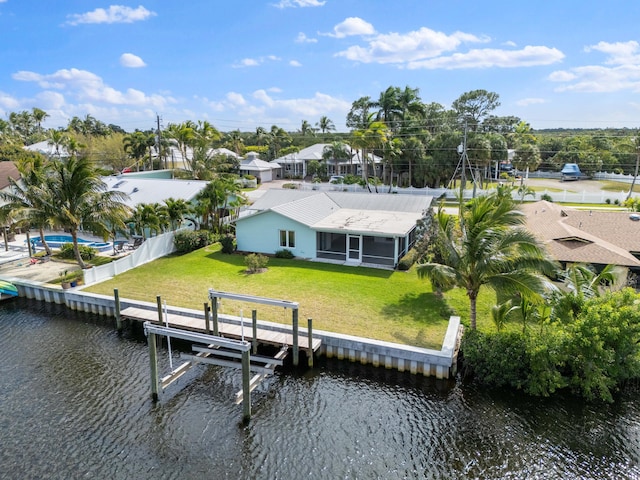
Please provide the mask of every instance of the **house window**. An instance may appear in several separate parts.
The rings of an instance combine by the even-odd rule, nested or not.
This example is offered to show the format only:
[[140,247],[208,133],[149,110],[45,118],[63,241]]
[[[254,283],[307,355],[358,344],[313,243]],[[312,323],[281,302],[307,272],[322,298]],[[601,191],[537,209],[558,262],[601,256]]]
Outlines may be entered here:
[[280,230],[279,232],[280,236],[280,246],[282,247],[295,248],[295,232],[293,231]]

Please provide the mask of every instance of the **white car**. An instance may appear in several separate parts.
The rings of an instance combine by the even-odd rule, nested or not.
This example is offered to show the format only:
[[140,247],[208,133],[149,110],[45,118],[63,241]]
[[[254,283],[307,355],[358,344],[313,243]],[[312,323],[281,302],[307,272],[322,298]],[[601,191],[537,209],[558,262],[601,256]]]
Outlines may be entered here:
[[344,182],[344,176],[340,175],[332,175],[330,178],[329,183],[334,184],[343,184]]

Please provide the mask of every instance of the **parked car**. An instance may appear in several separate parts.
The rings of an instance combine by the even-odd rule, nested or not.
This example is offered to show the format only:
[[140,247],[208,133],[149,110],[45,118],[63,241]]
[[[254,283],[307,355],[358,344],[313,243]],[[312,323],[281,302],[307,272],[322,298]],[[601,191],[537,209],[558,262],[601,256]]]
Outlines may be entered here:
[[344,176],[340,175],[332,175],[330,178],[329,183],[334,184],[343,184],[344,182]]
[[574,163],[568,163],[563,166],[561,171],[562,177],[562,181],[578,180],[583,177],[583,175],[580,170],[578,165]]

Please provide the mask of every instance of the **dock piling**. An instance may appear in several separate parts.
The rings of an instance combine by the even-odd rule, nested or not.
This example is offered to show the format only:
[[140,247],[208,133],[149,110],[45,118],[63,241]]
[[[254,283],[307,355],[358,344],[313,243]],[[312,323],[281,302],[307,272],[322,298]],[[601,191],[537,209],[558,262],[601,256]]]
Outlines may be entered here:
[[252,312],[252,353],[253,355],[257,354],[258,347],[257,328],[257,310],[253,309]]
[[210,324],[210,318],[209,314],[210,312],[210,308],[208,302],[204,302],[204,310],[205,326],[205,330],[206,334],[210,334],[211,333]]
[[298,366],[299,362],[299,354],[298,331],[298,309],[293,309],[292,315],[293,339],[293,358],[292,358],[294,366]]
[[116,328],[118,332],[122,332],[122,322],[120,312],[120,305],[119,292],[117,288],[114,288],[114,313],[116,321]]
[[308,365],[311,369],[313,367],[314,359],[313,341],[312,328],[312,318],[308,318],[308,353],[307,351],[308,357]]
[[219,333],[218,320],[218,301],[217,297],[212,297],[211,300],[211,316],[213,323],[213,335],[218,337]]
[[151,396],[154,402],[158,400],[159,385],[158,372],[157,359],[157,355],[156,334],[149,332],[148,335],[149,355],[150,363]]
[[250,419],[251,415],[251,406],[250,369],[250,350],[242,351],[242,380],[243,402],[243,419],[246,423]]

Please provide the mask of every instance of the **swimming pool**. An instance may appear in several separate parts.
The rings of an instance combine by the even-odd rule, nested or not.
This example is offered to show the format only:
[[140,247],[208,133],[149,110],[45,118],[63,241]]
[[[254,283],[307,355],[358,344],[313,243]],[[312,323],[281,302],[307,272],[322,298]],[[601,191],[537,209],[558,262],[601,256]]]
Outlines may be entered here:
[[[61,248],[62,244],[67,243],[72,243],[72,237],[69,235],[45,235],[44,238],[48,245],[52,248]],[[78,238],[78,244],[95,248],[100,252],[108,251],[113,248],[111,242],[99,242]],[[40,237],[36,237],[31,239],[31,240],[35,246],[43,247]]]

